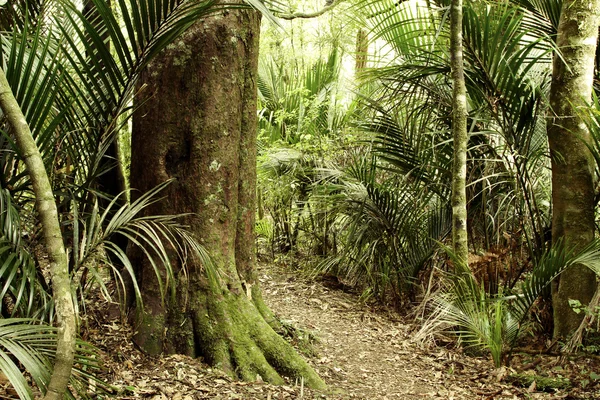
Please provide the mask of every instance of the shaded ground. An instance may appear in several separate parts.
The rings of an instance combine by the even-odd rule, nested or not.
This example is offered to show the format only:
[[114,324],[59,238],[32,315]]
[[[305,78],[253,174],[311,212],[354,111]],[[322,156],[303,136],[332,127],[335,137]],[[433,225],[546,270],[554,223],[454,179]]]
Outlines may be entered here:
[[[118,323],[118,307],[96,303],[99,308],[87,314],[86,338],[101,350],[106,370],[103,377],[112,387],[112,395],[99,398],[174,400],[213,399],[488,399],[600,399],[600,364],[596,358],[585,356],[559,363],[558,357],[523,354],[515,355],[510,369],[495,370],[488,358],[469,357],[457,351],[443,348],[423,349],[410,341],[412,328],[393,313],[359,304],[355,295],[303,279],[279,267],[262,267],[259,272],[265,299],[289,330],[292,343],[308,354],[309,361],[326,381],[331,391],[325,393],[315,392],[303,387],[302,382],[290,382],[285,386],[274,386],[259,382],[236,382],[196,360],[176,355],[157,358],[146,357],[131,345],[131,329]],[[569,378],[570,388],[545,390],[543,381],[533,382],[526,376],[547,375],[554,379]],[[518,386],[510,382],[509,375],[517,372],[523,373],[525,381]],[[0,399],[12,397],[0,391]],[[8,385],[0,380],[0,387]]]
[[[403,322],[396,313],[373,309],[357,302],[357,296],[326,287],[322,284],[299,279],[297,275],[278,268],[269,267],[261,269],[261,281],[266,301],[279,316],[290,319],[293,324],[313,331],[318,340],[316,347],[318,354],[313,364],[337,394],[326,394],[327,399],[551,399],[559,398],[578,399],[600,399],[600,391],[596,381],[600,378],[599,362],[594,358],[579,358],[560,364],[558,357],[516,354],[513,358],[510,369],[495,369],[489,358],[469,357],[457,351],[443,348],[423,349],[411,341],[414,327]],[[571,388],[558,390],[542,387],[545,382],[533,383],[524,378],[524,382],[514,385],[510,376],[517,373],[525,375],[546,375],[557,379],[552,384],[563,383],[562,377],[570,377]]]

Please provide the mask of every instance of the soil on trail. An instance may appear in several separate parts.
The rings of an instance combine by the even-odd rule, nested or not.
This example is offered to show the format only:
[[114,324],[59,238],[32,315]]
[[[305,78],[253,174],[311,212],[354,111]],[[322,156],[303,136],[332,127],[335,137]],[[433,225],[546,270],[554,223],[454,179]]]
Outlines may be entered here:
[[[357,296],[304,278],[281,267],[261,266],[259,274],[265,300],[288,330],[290,340],[306,357],[328,384],[328,392],[316,392],[304,387],[302,382],[288,381],[287,385],[275,386],[260,382],[239,382],[203,364],[200,360],[178,355],[149,358],[132,346],[131,329],[118,323],[118,307],[108,307],[99,301],[92,302],[86,318],[85,338],[100,349],[105,368],[102,378],[112,387],[112,394],[92,397],[101,398],[171,400],[224,399],[457,399],[600,399],[600,368],[597,359],[587,356],[560,363],[558,357],[522,354],[515,354],[510,368],[494,369],[489,357],[472,357],[455,350],[438,347],[423,349],[410,340],[415,330],[395,313],[361,304]],[[536,381],[514,385],[509,376],[517,372],[529,376],[546,375],[559,380],[569,378],[570,387],[562,389],[546,388]]]
[[[511,361],[512,368],[494,368],[491,358],[468,356],[457,350],[438,347],[424,349],[413,341],[415,326],[405,322],[394,312],[362,305],[358,301],[358,296],[325,286],[321,283],[302,279],[296,274],[273,266],[260,269],[261,283],[267,303],[278,316],[289,319],[292,325],[311,331],[318,339],[316,346],[317,353],[312,363],[334,392],[322,397],[329,399],[575,399],[600,399],[598,361],[594,357],[577,358],[572,361],[560,361],[558,356],[515,354]],[[551,385],[558,386],[567,381],[569,386],[562,389],[546,387],[538,377],[547,376]],[[515,383],[517,374],[536,378],[535,382],[527,378]],[[590,381],[590,376],[598,379]]]
[[309,331],[317,338],[316,353],[312,363],[334,392],[325,397],[333,399],[370,399],[475,398],[479,396],[444,374],[439,369],[449,371],[452,363],[451,355],[444,351],[439,351],[435,354],[424,354],[408,341],[411,329],[391,312],[373,311],[369,307],[358,304],[356,295],[325,287],[322,283],[302,280],[292,273],[287,273],[281,269],[261,269],[261,283],[266,302],[285,322]]

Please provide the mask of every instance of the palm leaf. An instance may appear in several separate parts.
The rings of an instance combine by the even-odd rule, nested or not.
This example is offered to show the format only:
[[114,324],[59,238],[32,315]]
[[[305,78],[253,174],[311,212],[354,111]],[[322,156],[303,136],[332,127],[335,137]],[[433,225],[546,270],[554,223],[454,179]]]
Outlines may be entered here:
[[562,0],[513,0],[512,3],[522,8],[528,12],[526,16],[526,27],[528,30],[537,34],[543,33],[555,39],[558,27],[562,4]]
[[[30,319],[13,318],[9,319],[0,319],[0,371],[4,373],[21,399],[34,399],[33,392],[24,377],[19,364],[30,374],[38,387],[44,392],[52,371],[52,365],[56,349],[56,328],[45,325],[40,325],[36,320]],[[90,379],[94,379],[97,390],[101,391],[106,387],[103,382],[88,373],[99,370],[99,366],[93,357],[95,350],[88,344],[78,340],[76,351],[74,372],[71,377],[71,388],[77,388],[80,396],[87,399],[86,390]],[[74,398],[72,393],[69,393],[69,398]]]
[[333,47],[326,60],[319,60],[300,71],[292,68],[277,65],[274,59],[262,58],[259,63],[258,85],[258,95],[260,103],[259,120],[260,137],[267,139],[270,144],[279,141],[292,145],[299,143],[305,135],[317,136],[326,135],[332,133],[330,123],[331,119],[336,117],[336,109],[330,95],[336,91],[335,86],[340,77],[341,59],[338,47]]
[[374,294],[383,298],[389,293],[398,298],[410,293],[412,283],[433,254],[439,240],[447,234],[450,225],[447,204],[432,191],[423,190],[423,185],[418,181],[413,182],[392,179],[380,183],[376,173],[377,166],[375,157],[356,156],[344,175],[338,175],[339,185],[332,185],[332,189],[338,192],[334,200],[338,204],[333,210],[341,225],[340,230],[343,234],[344,247],[337,254],[322,262],[319,267],[321,271],[336,274],[354,285],[360,282],[368,287]]
[[474,6],[465,9],[464,24],[465,66],[470,98],[480,104],[484,102],[499,126],[508,143],[522,154],[527,152],[526,143],[531,123],[536,121],[535,116],[536,110],[539,106],[541,88],[549,82],[549,77],[552,46],[548,37],[534,38],[522,26],[522,17],[517,10],[508,6],[502,7],[486,8],[484,12]]
[[[178,221],[186,215],[170,215],[148,216],[144,215],[144,210],[154,203],[160,200],[159,194],[171,181],[167,181],[141,196],[132,203],[119,206],[119,197],[114,199],[102,213],[96,200],[89,215],[84,218],[77,215],[77,206],[73,205],[74,215],[73,227],[74,235],[73,251],[74,257],[73,273],[80,274],[85,270],[93,277],[92,282],[97,283],[106,297],[110,298],[109,292],[105,285],[106,275],[100,269],[100,265],[108,266],[120,285],[123,294],[126,290],[123,274],[128,274],[133,286],[136,301],[141,302],[141,295],[136,277],[135,271],[128,257],[119,246],[110,240],[116,235],[123,235],[143,252],[152,266],[159,283],[160,291],[163,301],[168,289],[174,291],[174,273],[171,262],[173,257],[177,257],[183,266],[189,257],[195,257],[204,266],[211,281],[218,280],[218,273],[208,253]],[[113,260],[118,260],[120,265],[115,265]],[[98,264],[98,259],[103,260],[102,264]],[[107,257],[110,253],[115,257]],[[119,196],[125,196],[124,192]]]
[[[23,229],[19,214],[13,203],[10,193],[6,190],[0,190],[0,300],[10,300],[6,303],[0,303],[0,310],[3,315],[16,315],[39,318],[49,315],[49,310],[52,306],[50,293],[47,292],[45,283],[38,274],[37,267],[24,242],[21,237]],[[10,304],[10,309],[5,305]]]
[[489,350],[492,354],[496,366],[500,365],[502,354],[514,346],[522,325],[527,317],[528,311],[543,291],[565,270],[574,264],[585,265],[600,275],[600,241],[596,240],[579,250],[559,242],[548,249],[536,263],[531,275],[522,285],[519,294],[494,298],[488,295],[467,267],[453,256],[452,250],[445,248],[447,252],[453,260],[455,270],[447,276],[447,281],[444,291],[432,299],[433,312],[424,324],[417,336],[422,338],[439,331],[457,327],[456,331],[468,346]]
[[428,110],[420,100],[414,107],[407,107],[406,111],[397,111],[393,114],[373,102],[368,106],[375,110],[375,116],[372,122],[362,124],[360,129],[377,134],[375,141],[375,151],[380,157],[388,162],[394,167],[394,171],[419,181],[440,195],[445,196],[449,189],[447,185],[452,157],[449,132],[445,130],[436,132],[432,130],[439,125],[434,115],[428,114]]
[[595,240],[583,248],[577,250],[573,247],[560,241],[552,246],[537,262],[531,276],[523,284],[521,289],[522,293],[516,297],[513,306],[517,318],[522,319],[545,288],[566,269],[571,266],[576,264],[583,265],[600,275],[600,240]]

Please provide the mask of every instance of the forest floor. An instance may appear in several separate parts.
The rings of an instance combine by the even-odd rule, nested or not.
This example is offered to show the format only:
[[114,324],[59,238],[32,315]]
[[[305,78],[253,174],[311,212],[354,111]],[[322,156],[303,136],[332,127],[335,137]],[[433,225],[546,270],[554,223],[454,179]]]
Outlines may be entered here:
[[[266,302],[292,333],[290,339],[304,354],[328,385],[329,392],[317,392],[304,387],[302,382],[290,381],[285,386],[275,386],[260,382],[238,382],[194,359],[176,355],[150,359],[131,345],[131,328],[118,323],[115,312],[88,313],[88,339],[102,351],[106,369],[103,378],[113,386],[115,391],[110,398],[126,399],[181,400],[204,399],[502,399],[600,399],[600,363],[596,357],[586,356],[560,360],[558,356],[518,353],[514,355],[510,368],[495,369],[489,357],[468,356],[454,348],[436,347],[422,348],[412,340],[415,329],[410,320],[406,321],[390,310],[361,303],[357,295],[307,279],[287,268],[262,265],[258,272]],[[539,376],[549,377],[555,387],[557,382],[566,385],[561,389],[546,388]],[[531,377],[527,382],[515,383],[512,377],[517,373]]]

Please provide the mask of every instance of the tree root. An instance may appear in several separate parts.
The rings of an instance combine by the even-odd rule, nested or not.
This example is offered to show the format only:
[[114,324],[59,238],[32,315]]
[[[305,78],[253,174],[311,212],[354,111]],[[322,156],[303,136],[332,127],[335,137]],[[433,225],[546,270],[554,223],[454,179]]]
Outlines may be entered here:
[[303,380],[307,386],[316,389],[326,389],[325,383],[285,339],[281,337],[265,319],[253,302],[245,296],[231,293],[226,293],[221,296],[210,296],[209,304],[210,314],[203,308],[199,308],[195,315],[194,322],[198,348],[209,363],[238,378],[251,381],[259,379],[275,384],[284,384],[283,376]]

